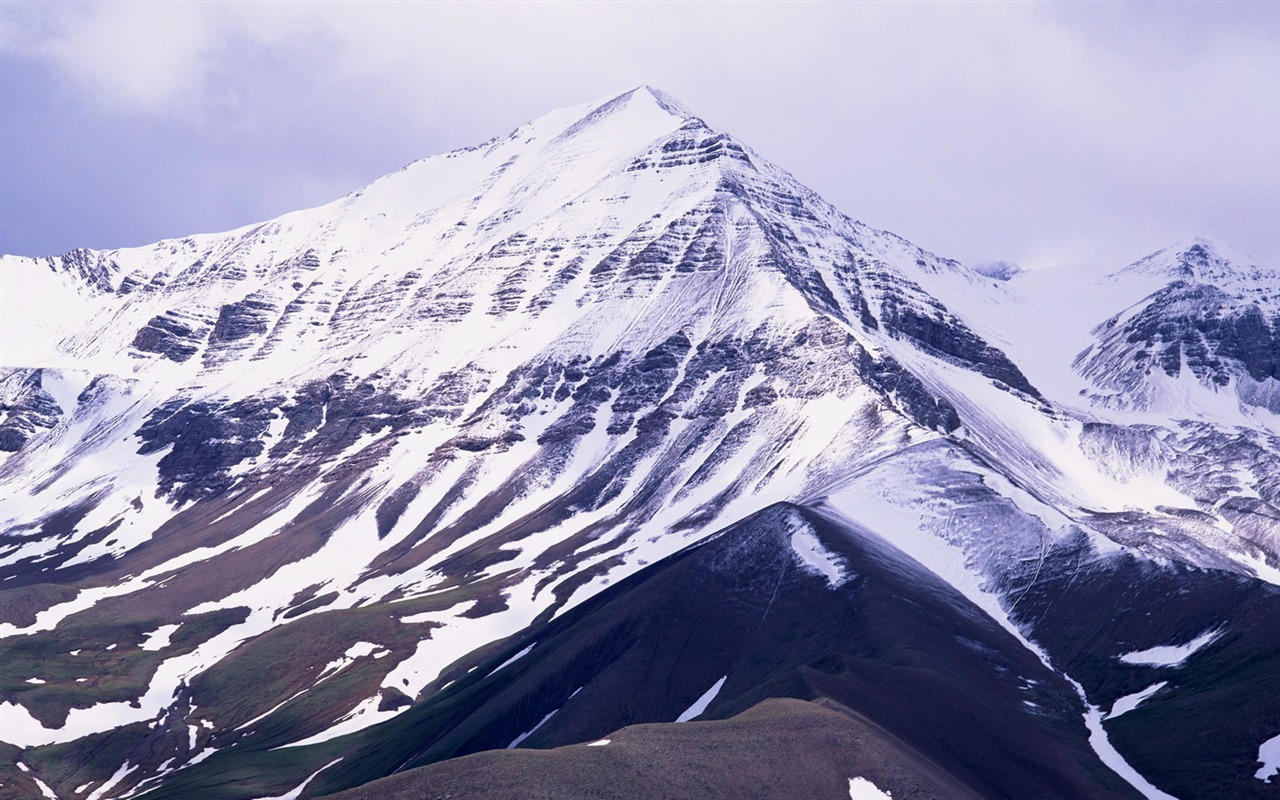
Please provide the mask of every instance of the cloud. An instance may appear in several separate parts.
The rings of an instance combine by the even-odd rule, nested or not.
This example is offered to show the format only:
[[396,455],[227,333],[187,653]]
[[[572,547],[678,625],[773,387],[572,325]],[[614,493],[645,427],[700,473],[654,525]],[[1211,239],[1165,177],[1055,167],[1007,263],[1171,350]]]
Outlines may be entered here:
[[209,6],[149,3],[103,3],[86,5],[53,3],[36,5],[19,4],[6,8],[5,50],[48,62],[100,101],[129,110],[162,111],[181,106],[187,98],[206,93],[211,50],[219,36]]
[[[318,189],[375,178],[407,161],[495,136],[546,110],[649,82],[672,93],[716,126],[731,132],[851,213],[960,259],[1072,259],[1142,253],[1194,233],[1212,229],[1273,262],[1280,260],[1280,234],[1261,221],[1280,213],[1280,4],[784,4],[746,3],[106,3],[4,4],[3,53],[54,75],[109,124],[130,125],[139,137],[184,130],[191,159],[237,159],[235,174],[260,174],[263,187],[242,186],[244,213],[275,212],[323,200]],[[76,110],[31,108],[52,121]]]

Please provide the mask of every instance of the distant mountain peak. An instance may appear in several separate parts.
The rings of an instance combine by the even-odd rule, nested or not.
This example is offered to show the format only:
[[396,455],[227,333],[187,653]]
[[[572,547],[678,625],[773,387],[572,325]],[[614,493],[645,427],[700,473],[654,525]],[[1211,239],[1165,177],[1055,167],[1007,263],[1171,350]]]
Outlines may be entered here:
[[1255,278],[1264,273],[1275,273],[1274,269],[1269,270],[1258,265],[1252,257],[1227,245],[1206,237],[1192,237],[1178,242],[1149,255],[1121,269],[1115,274],[1148,274],[1196,283],[1217,284],[1232,278],[1248,277]]
[[996,280],[1007,281],[1026,271],[1016,263],[1004,260],[994,261],[977,265],[971,268],[977,273]]

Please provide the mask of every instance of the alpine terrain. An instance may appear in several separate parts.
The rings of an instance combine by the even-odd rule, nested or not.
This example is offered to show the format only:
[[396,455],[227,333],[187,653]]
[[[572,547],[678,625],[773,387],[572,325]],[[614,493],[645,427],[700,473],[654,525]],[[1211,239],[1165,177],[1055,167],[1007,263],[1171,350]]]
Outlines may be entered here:
[[642,87],[599,102],[558,110],[481,145],[416,162],[332,203],[240,229],[126,249],[0,259],[3,287],[0,452],[0,796],[59,798],[813,797],[818,798],[1243,798],[1275,796],[1280,769],[1280,274],[1218,244],[1192,238],[1130,264],[1081,269],[970,268],[852,219],[661,92]]

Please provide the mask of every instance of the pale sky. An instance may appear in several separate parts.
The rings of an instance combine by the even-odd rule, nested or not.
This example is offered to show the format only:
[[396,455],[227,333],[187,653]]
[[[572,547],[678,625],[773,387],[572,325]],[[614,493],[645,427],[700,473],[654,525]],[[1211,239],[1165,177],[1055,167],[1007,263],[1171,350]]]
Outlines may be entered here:
[[1229,244],[1269,266],[1280,266],[1280,2],[1232,3],[450,3],[41,3],[6,0],[0,6],[0,251],[28,255],[145,244],[167,237],[229,229],[332,200],[418,158],[485,141],[558,106],[582,103],[642,84],[654,85],[794,175],[855,219],[892,231],[937,254],[975,264],[1004,258],[1031,267],[1103,261],[1119,266],[1181,239],[1201,234]]

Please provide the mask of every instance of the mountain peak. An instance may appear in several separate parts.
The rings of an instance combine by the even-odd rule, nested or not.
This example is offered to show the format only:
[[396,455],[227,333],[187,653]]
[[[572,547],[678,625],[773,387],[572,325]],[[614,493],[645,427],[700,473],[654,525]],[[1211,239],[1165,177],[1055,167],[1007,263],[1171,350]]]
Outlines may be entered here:
[[1275,274],[1275,270],[1262,267],[1250,256],[1229,246],[1209,238],[1197,236],[1182,240],[1147,256],[1119,270],[1116,275],[1134,274],[1155,276],[1194,283],[1219,284],[1243,278],[1256,279],[1267,273]]
[[671,95],[659,89],[646,84],[642,84],[624,94],[635,95],[647,95],[662,108],[673,115],[687,119],[696,118],[695,114],[688,109],[685,105]]
[[625,121],[625,126],[647,131],[653,127],[677,129],[688,121],[702,121],[676,99],[661,91],[647,85],[641,85],[619,93],[613,93],[584,104],[564,107],[548,112],[518,129],[516,133],[528,130],[552,132],[553,141],[559,141],[591,129],[606,119],[616,123]]
[[[480,145],[421,160],[337,201],[239,229],[101,253],[84,249],[46,259],[0,256],[0,362],[0,408],[0,739],[16,768],[0,768],[9,796],[158,796],[324,795],[428,759],[596,740],[590,755],[637,751],[597,739],[625,724],[699,719],[700,731],[747,701],[783,692],[842,704],[925,764],[965,767],[947,796],[1133,797],[1090,783],[1111,761],[1087,761],[1106,706],[1144,722],[1122,741],[1161,782],[1194,773],[1182,796],[1240,796],[1241,774],[1280,714],[1280,657],[1256,657],[1280,635],[1280,595],[1247,574],[1280,583],[1275,529],[1280,451],[1280,280],[1202,239],[1157,252],[1108,286],[1073,275],[1065,286],[1027,275],[1010,288],[847,217],[786,173],[647,85],[594,101],[556,110]],[[1125,698],[1153,673],[1127,656],[1173,650],[1207,630],[1227,630],[1207,663]],[[804,779],[801,794],[838,794],[860,769],[841,761],[834,785]],[[1240,731],[1204,749],[1203,730]]]

